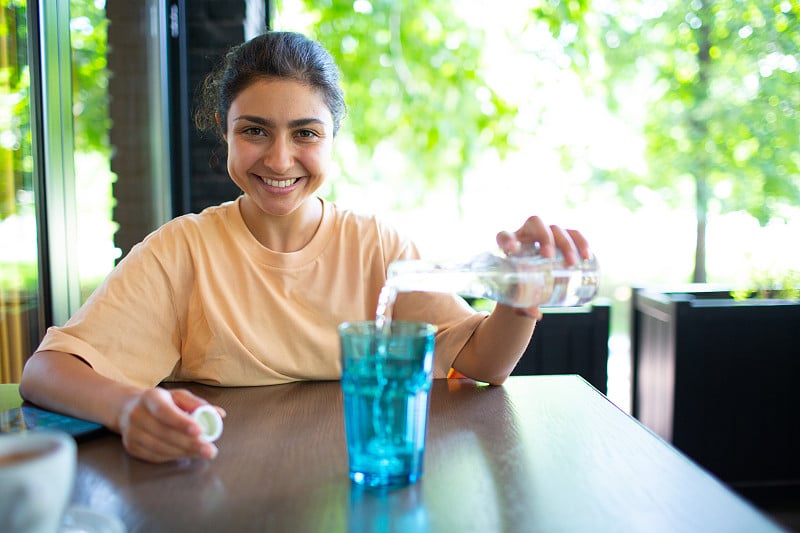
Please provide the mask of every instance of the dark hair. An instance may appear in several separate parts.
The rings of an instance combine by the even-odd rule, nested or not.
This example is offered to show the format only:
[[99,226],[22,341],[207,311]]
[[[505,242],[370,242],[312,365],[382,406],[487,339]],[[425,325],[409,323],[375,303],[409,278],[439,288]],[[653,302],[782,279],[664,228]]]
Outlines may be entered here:
[[[275,78],[293,80],[308,85],[321,93],[333,117],[334,136],[338,130],[346,112],[344,97],[340,84],[338,69],[331,55],[321,44],[295,32],[276,32],[270,31],[230,49],[221,64],[207,76],[200,89],[195,112],[195,125],[202,131],[213,130],[222,135],[227,127],[227,114],[234,99],[245,89],[257,80]],[[218,125],[216,118],[218,113],[220,120]]]

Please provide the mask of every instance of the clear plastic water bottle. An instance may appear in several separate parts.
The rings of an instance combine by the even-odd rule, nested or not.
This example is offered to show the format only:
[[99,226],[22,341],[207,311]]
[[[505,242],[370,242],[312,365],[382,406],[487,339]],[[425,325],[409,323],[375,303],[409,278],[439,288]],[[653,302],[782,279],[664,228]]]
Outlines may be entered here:
[[581,259],[572,266],[565,266],[563,256],[559,250],[554,258],[543,258],[537,248],[531,248],[528,252],[505,256],[499,252],[483,253],[466,262],[441,262],[421,260],[399,260],[389,265],[386,286],[397,292],[419,291],[452,293],[479,298],[485,298],[514,307],[563,307],[584,305],[597,295],[600,273],[597,258]]

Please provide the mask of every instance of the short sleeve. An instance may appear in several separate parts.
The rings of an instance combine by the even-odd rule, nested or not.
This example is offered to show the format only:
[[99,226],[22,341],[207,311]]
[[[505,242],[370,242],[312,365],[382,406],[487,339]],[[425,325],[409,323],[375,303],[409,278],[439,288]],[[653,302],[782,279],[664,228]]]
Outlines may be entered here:
[[[174,259],[180,248],[174,242],[166,243],[164,235],[151,235],[131,251],[64,326],[49,328],[37,351],[56,350],[76,355],[88,363],[99,373],[109,378],[143,387],[154,386],[168,377],[179,362],[181,341],[180,326],[174,303],[174,279],[176,275],[191,276],[190,272],[181,272],[181,261],[171,263],[172,275],[164,268],[164,261]],[[165,248],[172,248],[166,256],[158,253]]]

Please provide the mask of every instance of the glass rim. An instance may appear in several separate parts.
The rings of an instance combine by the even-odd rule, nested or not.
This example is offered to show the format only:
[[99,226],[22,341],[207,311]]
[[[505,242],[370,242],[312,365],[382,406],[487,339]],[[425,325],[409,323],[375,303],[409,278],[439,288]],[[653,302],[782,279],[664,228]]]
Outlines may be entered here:
[[[391,329],[391,333],[398,334],[425,335],[435,335],[438,331],[438,327],[428,322],[420,321],[414,321],[392,320],[390,324]],[[358,320],[356,321],[346,321],[341,323],[337,326],[337,330],[340,334],[348,332],[362,335],[367,334],[371,335],[375,333],[377,325],[376,320]],[[396,331],[393,326],[399,326],[400,330]]]

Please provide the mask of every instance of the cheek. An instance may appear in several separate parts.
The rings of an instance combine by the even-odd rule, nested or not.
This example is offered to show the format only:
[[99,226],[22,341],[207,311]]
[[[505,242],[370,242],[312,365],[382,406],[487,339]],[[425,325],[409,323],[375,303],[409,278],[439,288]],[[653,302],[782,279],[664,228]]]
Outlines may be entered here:
[[241,187],[247,178],[248,172],[252,164],[252,155],[250,150],[240,144],[232,143],[227,146],[227,162],[226,166],[229,177]]
[[257,151],[253,149],[246,144],[242,143],[229,143],[227,149],[227,160],[229,168],[236,167],[240,168],[249,166],[256,157],[257,159]]
[[324,146],[308,154],[307,162],[309,166],[315,168],[321,173],[326,173],[330,167],[332,162],[332,150],[330,145]]

